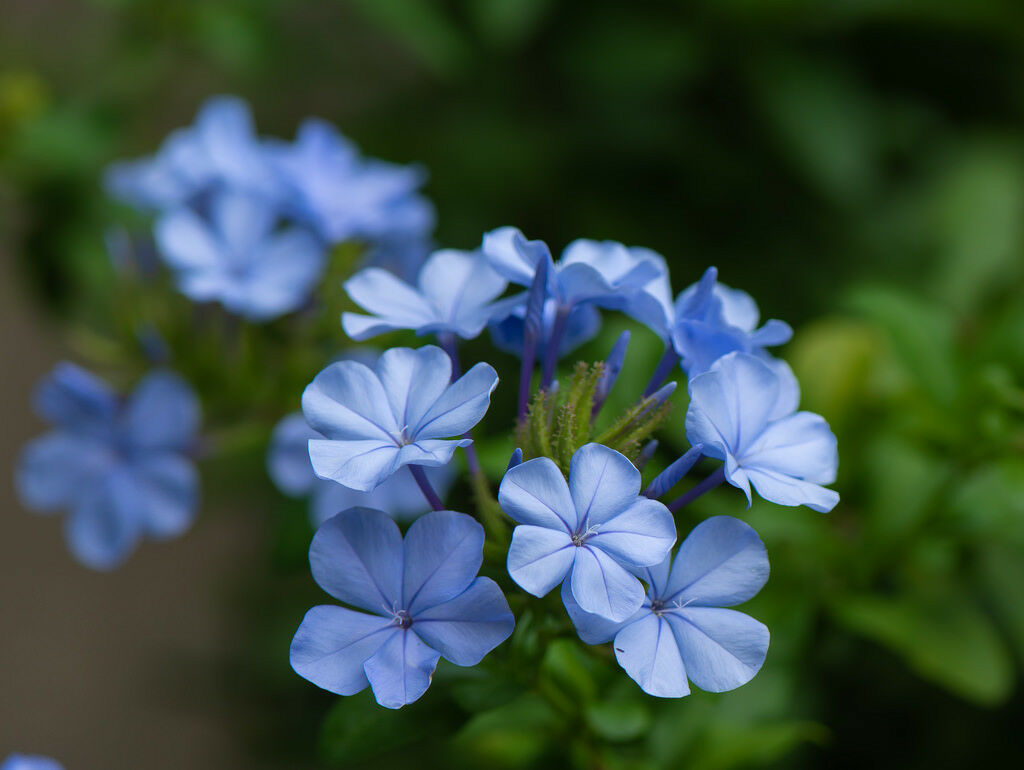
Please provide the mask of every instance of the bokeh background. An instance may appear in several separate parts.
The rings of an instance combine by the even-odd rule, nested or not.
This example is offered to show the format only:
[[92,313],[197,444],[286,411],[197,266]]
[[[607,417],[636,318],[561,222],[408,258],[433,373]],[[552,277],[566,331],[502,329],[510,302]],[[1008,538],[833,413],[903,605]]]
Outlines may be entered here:
[[[0,756],[13,749],[53,754],[73,768],[308,768],[342,766],[562,766],[651,768],[1019,766],[1024,760],[1024,693],[1024,307],[1024,7],[1010,0],[871,1],[733,0],[631,3],[590,0],[4,0],[0,6],[0,425],[0,463],[10,468],[20,446],[42,427],[28,411],[30,387],[60,356],[99,364],[113,352],[97,328],[118,302],[103,235],[113,215],[98,180],[111,159],[149,153],[210,94],[237,93],[252,102],[261,132],[288,138],[306,115],[328,117],[372,155],[429,168],[440,244],[472,248],[486,229],[511,223],[559,248],[574,237],[608,238],[655,249],[669,259],[677,291],[714,263],[726,283],[751,291],[767,316],[790,320],[798,333],[785,351],[804,385],[804,406],[827,416],[839,437],[842,504],[828,517],[756,504],[749,514],[724,492],[703,498],[695,515],[746,515],[768,544],[773,578],[748,610],[773,630],[769,660],[753,683],[729,695],[700,694],[653,709],[635,700],[591,708],[578,726],[517,705],[486,714],[467,694],[441,723],[428,702],[391,714],[318,692],[287,669],[284,650],[303,609],[318,599],[303,561],[304,511],[278,495],[262,476],[261,446],[204,467],[205,507],[195,530],[178,542],[147,546],[113,575],[90,574],[67,556],[55,521],[29,515],[17,505],[9,480],[0,491]],[[546,658],[542,674],[574,700],[594,696],[586,666],[559,652]],[[456,736],[439,750],[436,733]]]

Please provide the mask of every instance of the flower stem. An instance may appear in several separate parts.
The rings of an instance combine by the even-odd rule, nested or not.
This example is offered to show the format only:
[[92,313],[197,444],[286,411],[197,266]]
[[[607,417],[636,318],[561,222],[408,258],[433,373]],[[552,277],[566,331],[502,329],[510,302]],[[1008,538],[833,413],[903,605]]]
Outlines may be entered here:
[[725,479],[725,467],[724,464],[710,475],[685,493],[666,505],[670,511],[675,512],[681,509],[708,491],[720,485]]
[[643,393],[643,397],[649,396],[657,390],[667,378],[680,359],[680,357],[670,342],[666,347],[665,351]]
[[561,344],[567,325],[569,315],[571,311],[571,306],[565,305],[559,307],[556,313],[551,332],[545,344],[545,354],[540,388],[547,389],[553,381]]
[[433,488],[426,476],[422,466],[416,465],[409,465],[408,467],[413,477],[432,509],[436,511],[443,510],[444,506],[436,492]]

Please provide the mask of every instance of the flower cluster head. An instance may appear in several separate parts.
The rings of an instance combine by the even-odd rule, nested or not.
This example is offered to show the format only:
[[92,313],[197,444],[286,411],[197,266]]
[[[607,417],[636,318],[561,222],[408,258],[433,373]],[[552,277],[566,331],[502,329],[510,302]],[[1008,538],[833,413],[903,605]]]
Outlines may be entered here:
[[515,620],[500,589],[489,577],[476,577],[482,562],[483,528],[469,515],[450,511],[432,511],[413,522],[404,539],[394,521],[382,511],[355,507],[326,521],[316,533],[309,551],[313,577],[327,593],[358,610],[328,605],[315,606],[306,614],[291,643],[290,660],[295,672],[322,688],[341,695],[352,695],[370,686],[378,703],[391,709],[416,701],[426,691],[440,656],[459,666],[472,666],[511,635]]
[[161,370],[147,375],[126,399],[120,398],[106,383],[71,363],[60,364],[37,388],[34,405],[41,416],[53,424],[55,429],[30,443],[23,451],[16,472],[17,489],[25,506],[40,511],[69,510],[64,530],[69,549],[80,562],[97,570],[118,567],[142,538],[165,539],[177,537],[191,526],[198,504],[198,476],[190,455],[195,446],[200,419],[199,403],[190,387],[177,375]]
[[62,765],[51,758],[35,755],[10,754],[0,766],[0,770],[63,770]]
[[350,241],[366,245],[370,258],[402,272],[414,271],[427,253],[434,222],[433,206],[418,192],[426,177],[420,169],[393,165],[361,157],[355,147],[324,121],[311,119],[302,124],[293,144],[258,137],[247,103],[235,97],[215,97],[202,106],[193,126],[173,132],[153,157],[113,164],[107,175],[107,189],[116,199],[158,216],[154,235],[159,254],[175,275],[181,291],[196,302],[214,301],[253,321],[266,321],[303,307],[322,275],[329,246]]

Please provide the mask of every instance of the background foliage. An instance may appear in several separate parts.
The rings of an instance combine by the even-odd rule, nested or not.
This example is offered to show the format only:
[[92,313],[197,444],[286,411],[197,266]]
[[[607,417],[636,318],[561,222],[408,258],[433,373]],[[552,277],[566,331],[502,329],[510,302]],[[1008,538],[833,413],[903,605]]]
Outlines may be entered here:
[[[0,37],[0,224],[26,290],[68,326],[69,343],[82,359],[101,364],[133,357],[125,382],[143,368],[139,320],[194,344],[188,360],[174,361],[231,422],[211,427],[221,453],[204,468],[205,516],[243,484],[254,508],[276,522],[274,553],[230,609],[248,641],[230,670],[255,767],[406,766],[412,755],[425,766],[668,768],[930,766],[1020,762],[1024,641],[1024,140],[1024,9],[1012,2],[808,2],[789,0],[624,3],[575,0],[337,0],[96,0],[81,2],[7,2]],[[766,315],[790,320],[798,332],[785,354],[802,380],[805,407],[824,414],[839,436],[841,505],[828,517],[756,503],[749,513],[728,489],[701,498],[692,517],[729,513],[748,519],[768,545],[773,577],[748,610],[773,630],[768,662],[753,683],[731,694],[655,703],[608,664],[521,618],[513,642],[525,665],[484,680],[450,666],[438,671],[439,689],[397,714],[369,707],[367,695],[341,700],[316,691],[280,663],[298,618],[318,597],[304,562],[309,533],[303,504],[278,497],[264,477],[262,452],[271,421],[296,405],[301,388],[343,340],[336,322],[346,258],[339,254],[325,287],[320,320],[303,354],[281,356],[282,328],[251,337],[218,316],[193,318],[186,302],[153,279],[139,293],[112,269],[103,236],[114,212],[97,187],[102,167],[115,157],[150,152],[170,128],[186,124],[205,95],[236,92],[253,102],[260,130],[287,137],[307,113],[330,118],[372,155],[426,165],[443,245],[471,247],[488,228],[511,223],[557,247],[580,235],[648,246],[668,257],[678,290],[716,263],[724,281],[754,293]],[[637,393],[660,351],[638,331],[619,391]],[[227,383],[214,377],[225,335],[238,355]],[[612,320],[582,358],[603,356],[622,324]],[[503,468],[508,439],[481,448],[489,464]]]

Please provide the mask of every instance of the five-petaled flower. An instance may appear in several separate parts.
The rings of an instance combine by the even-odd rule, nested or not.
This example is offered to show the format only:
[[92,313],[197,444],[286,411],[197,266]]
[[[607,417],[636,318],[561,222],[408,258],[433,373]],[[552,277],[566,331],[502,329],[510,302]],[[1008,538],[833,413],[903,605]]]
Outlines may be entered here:
[[799,398],[797,382],[787,377],[758,357],[742,353],[731,353],[716,362],[709,371],[691,379],[688,386],[691,401],[685,419],[687,437],[691,444],[703,443],[705,455],[723,460],[725,479],[745,492],[749,504],[752,485],[765,500],[788,506],[805,505],[819,512],[829,512],[838,502],[839,494],[821,485],[835,482],[838,461],[836,438],[822,417],[812,413],[795,411]]
[[474,519],[462,513],[439,511],[426,514],[412,523],[404,540],[392,518],[380,511],[355,507],[330,519],[317,531],[310,548],[310,562],[315,582],[337,599],[367,612],[328,605],[315,606],[306,614],[291,643],[290,662],[297,673],[322,688],[341,695],[352,695],[370,685],[379,704],[394,709],[417,700],[426,691],[440,656],[460,666],[473,666],[511,634],[515,620],[499,587],[489,578],[476,576],[482,562],[483,529]]
[[536,596],[543,596],[564,580],[575,600],[587,611],[618,621],[633,615],[643,602],[643,586],[627,569],[658,564],[665,558],[676,538],[675,524],[669,510],[660,502],[639,496],[641,480],[640,473],[625,456],[605,446],[591,443],[580,448],[572,457],[568,482],[552,460],[538,457],[509,469],[499,489],[499,502],[504,512],[517,521],[507,559],[509,574],[523,589]]
[[174,538],[190,528],[198,503],[198,476],[188,453],[193,449],[200,420],[198,399],[184,381],[169,372],[157,371],[143,379],[128,398],[122,401],[105,383],[75,365],[63,363],[36,388],[36,410],[56,427],[53,431],[31,442],[22,453],[16,475],[18,490],[26,506],[41,511],[71,509],[64,528],[68,545],[77,560],[94,569],[112,569],[124,560],[143,536],[158,539]]
[[448,437],[461,436],[483,418],[490,404],[490,395],[498,382],[496,371],[487,363],[478,363],[455,382],[450,382],[452,369],[448,354],[434,345],[418,349],[394,348],[384,352],[373,369],[354,361],[337,361],[321,371],[303,393],[302,408],[309,425],[325,438],[309,440],[310,458],[316,475],[357,490],[369,492],[405,465],[434,467],[448,464],[456,448],[470,445],[472,439]]
[[750,526],[733,517],[717,516],[700,523],[680,546],[674,561],[669,557],[658,565],[637,571],[649,587],[641,609],[625,622],[616,623],[582,610],[571,593],[563,587],[563,600],[582,640],[592,645],[611,641],[619,664],[647,694],[662,697],[682,697],[689,693],[688,679],[705,691],[721,692],[737,688],[752,679],[764,662],[769,643],[769,630],[761,623],[741,612],[726,609],[754,597],[768,579],[769,566],[764,545]]

